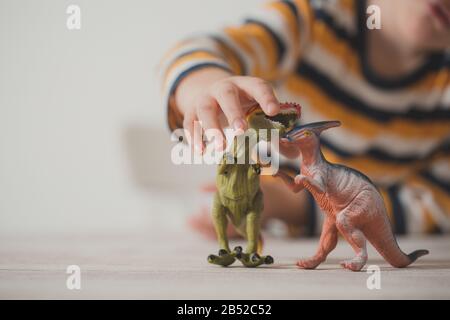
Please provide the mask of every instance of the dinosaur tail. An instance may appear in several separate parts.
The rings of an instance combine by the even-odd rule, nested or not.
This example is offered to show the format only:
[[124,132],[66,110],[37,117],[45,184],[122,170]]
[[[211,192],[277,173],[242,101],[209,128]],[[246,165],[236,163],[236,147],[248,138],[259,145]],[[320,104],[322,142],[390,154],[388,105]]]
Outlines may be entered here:
[[408,266],[420,257],[429,253],[429,250],[416,250],[409,254],[405,254],[400,248],[393,233],[391,226],[387,217],[387,215],[382,215],[379,219],[365,228],[364,233],[369,241],[383,257],[384,259],[394,267],[401,268]]

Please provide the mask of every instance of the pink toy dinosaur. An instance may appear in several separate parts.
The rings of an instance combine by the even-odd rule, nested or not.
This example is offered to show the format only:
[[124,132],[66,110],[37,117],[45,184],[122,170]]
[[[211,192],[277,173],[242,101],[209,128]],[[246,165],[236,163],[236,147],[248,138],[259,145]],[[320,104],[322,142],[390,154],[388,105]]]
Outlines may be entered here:
[[360,271],[367,262],[366,238],[392,266],[400,268],[408,266],[419,257],[428,254],[428,250],[416,250],[408,255],[400,250],[390,225],[382,197],[369,178],[358,171],[345,166],[331,163],[325,159],[320,149],[320,135],[323,130],[341,125],[339,121],[323,121],[300,126],[289,132],[283,142],[295,144],[302,154],[301,173],[294,178],[280,171],[276,176],[281,177],[293,192],[298,192],[304,188],[308,189],[326,216],[324,221],[318,250],[314,256],[308,259],[300,260],[297,264],[300,268],[313,269],[325,260],[328,254],[336,247],[339,231],[349,243],[357,254],[353,259],[341,262],[342,266],[353,271]]

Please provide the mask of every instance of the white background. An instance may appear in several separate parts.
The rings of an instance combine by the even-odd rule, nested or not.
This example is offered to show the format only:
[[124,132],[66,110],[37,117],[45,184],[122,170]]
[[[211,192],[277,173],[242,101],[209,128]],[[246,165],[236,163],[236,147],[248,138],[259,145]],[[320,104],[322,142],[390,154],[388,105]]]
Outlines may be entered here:
[[[215,168],[174,167],[170,162],[169,132],[166,126],[165,107],[160,102],[157,66],[164,52],[179,39],[199,31],[208,31],[239,20],[242,15],[262,2],[257,0],[195,0],[183,1],[149,0],[145,1],[79,0],[66,1],[56,0],[0,0],[0,234],[15,233],[43,233],[75,231],[79,232],[147,230],[162,225],[182,226],[186,215],[195,207],[195,187],[202,181],[209,181]],[[81,31],[69,31],[66,27],[66,9],[71,3],[81,6]]]

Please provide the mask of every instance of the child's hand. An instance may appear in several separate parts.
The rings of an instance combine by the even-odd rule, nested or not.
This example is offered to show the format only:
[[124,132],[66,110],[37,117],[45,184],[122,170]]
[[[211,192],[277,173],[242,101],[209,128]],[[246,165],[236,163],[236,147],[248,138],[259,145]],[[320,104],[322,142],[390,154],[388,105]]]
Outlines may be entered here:
[[[259,78],[244,76],[233,76],[223,70],[215,68],[209,68],[200,70],[190,75],[181,82],[175,93],[175,102],[180,110],[184,117],[183,127],[191,136],[189,143],[194,145],[196,151],[203,153],[205,148],[202,138],[202,131],[210,129],[215,129],[211,136],[206,135],[208,140],[214,137],[217,149],[222,150],[226,147],[226,141],[222,128],[227,124],[239,134],[247,129],[247,123],[245,119],[245,111],[256,101],[267,115],[276,115],[280,110],[279,103],[270,84],[266,81]],[[201,127],[198,125],[194,126],[194,121],[201,121]]]

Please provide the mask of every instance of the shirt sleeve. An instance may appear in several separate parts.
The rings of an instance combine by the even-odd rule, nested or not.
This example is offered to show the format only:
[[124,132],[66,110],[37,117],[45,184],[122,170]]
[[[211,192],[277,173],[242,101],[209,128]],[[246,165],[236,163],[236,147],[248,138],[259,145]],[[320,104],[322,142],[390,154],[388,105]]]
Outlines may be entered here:
[[193,71],[208,67],[220,68],[228,71],[234,75],[247,75],[259,77],[274,82],[281,79],[292,71],[295,66],[302,51],[306,48],[310,34],[313,13],[308,0],[290,0],[269,2],[250,15],[238,25],[226,27],[218,32],[189,38],[179,43],[168,52],[161,63],[161,78],[164,103],[168,108],[168,120],[171,131],[182,126],[182,118],[174,102],[173,94],[181,80]]

